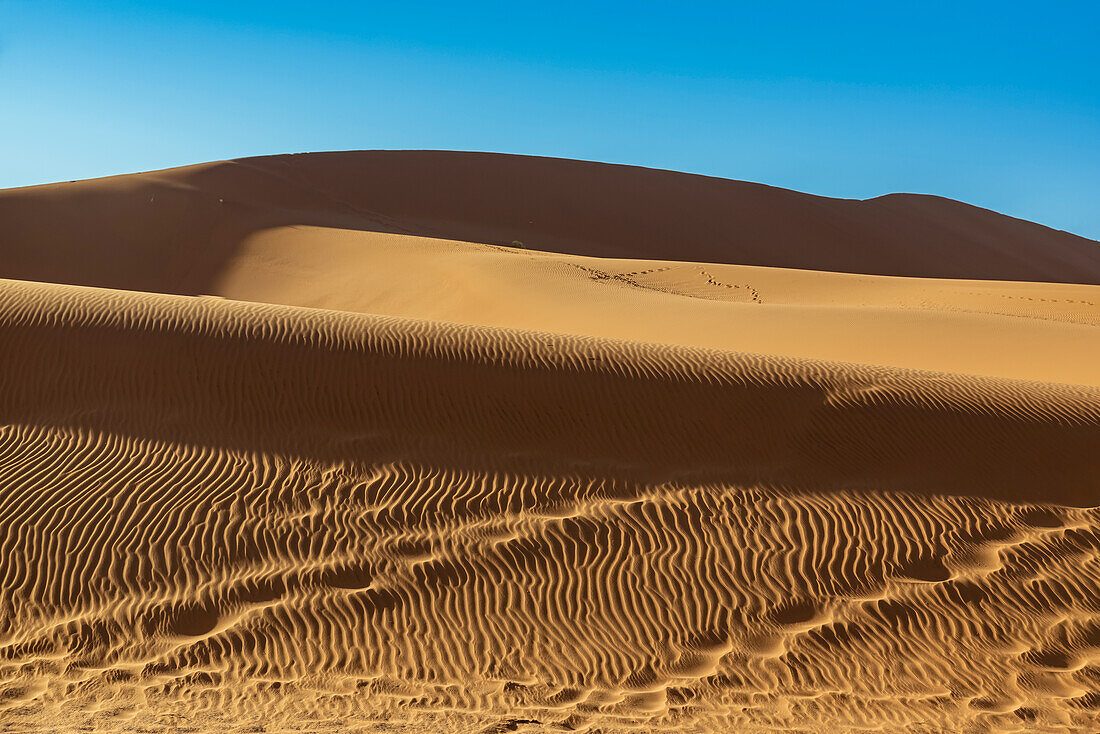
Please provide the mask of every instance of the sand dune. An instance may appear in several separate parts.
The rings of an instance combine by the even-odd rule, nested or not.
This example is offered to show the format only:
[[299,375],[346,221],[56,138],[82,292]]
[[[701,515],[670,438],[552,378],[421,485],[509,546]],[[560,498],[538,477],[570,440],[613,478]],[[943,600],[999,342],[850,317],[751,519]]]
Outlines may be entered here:
[[210,294],[234,299],[667,344],[1051,382],[1100,385],[1100,288],[1080,285],[881,277],[720,264],[589,258],[416,237],[302,226],[267,229],[246,238],[210,287]]
[[212,728],[309,720],[335,726],[349,717],[476,731],[521,720],[565,728],[804,728],[807,721],[834,727],[998,726],[1026,721],[1070,728],[1100,723],[1093,691],[1100,654],[1100,519],[1094,505],[1100,398],[1096,390],[899,371],[200,299],[9,282],[4,284],[0,321],[11,358],[4,365],[3,483],[5,695],[12,723],[85,720],[108,726],[115,716],[195,717]]
[[[347,221],[256,223],[282,189],[256,190],[215,217],[178,171],[61,187],[0,193],[0,225],[20,235],[0,246],[1,274],[99,286],[0,279],[0,727],[7,731],[532,731],[958,732],[1100,731],[1100,380],[1096,372],[1099,288],[1086,284],[960,280],[832,273],[714,262],[568,255],[373,230]],[[137,216],[129,206],[153,190],[172,215]],[[299,191],[278,205],[306,211]],[[253,167],[213,164],[212,175]]]
[[1100,284],[1100,243],[940,197],[894,194],[864,201],[825,198],[756,184],[633,167],[534,157],[434,151],[365,151],[251,158],[113,178],[11,190],[0,194],[0,221],[4,221],[0,273],[9,278],[186,294],[204,293],[245,236],[270,227],[305,225],[394,233],[489,244],[523,243],[529,249],[591,256],[722,263],[903,276]]

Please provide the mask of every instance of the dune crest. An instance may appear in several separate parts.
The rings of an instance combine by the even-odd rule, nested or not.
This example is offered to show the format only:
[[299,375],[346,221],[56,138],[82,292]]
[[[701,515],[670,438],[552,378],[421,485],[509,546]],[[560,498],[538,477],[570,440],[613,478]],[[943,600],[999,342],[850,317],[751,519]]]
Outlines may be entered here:
[[[863,201],[821,197],[758,184],[635,167],[538,157],[440,151],[357,151],[248,158],[110,178],[0,191],[0,219],[3,223],[0,275],[11,278],[181,294],[205,293],[246,236],[268,228],[305,225],[504,245],[520,242],[529,249],[588,256],[721,263],[898,276],[1100,284],[1100,243],[941,197],[897,193]],[[115,256],[100,257],[104,247]]]

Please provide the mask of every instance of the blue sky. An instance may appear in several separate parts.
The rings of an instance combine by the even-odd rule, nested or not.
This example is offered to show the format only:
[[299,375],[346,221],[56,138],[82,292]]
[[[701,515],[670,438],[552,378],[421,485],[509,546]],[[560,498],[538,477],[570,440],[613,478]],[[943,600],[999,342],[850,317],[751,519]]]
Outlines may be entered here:
[[749,180],[831,196],[864,198],[897,191],[940,194],[1100,239],[1100,2],[717,2],[274,2],[0,0],[0,188],[106,175],[240,156],[318,150],[393,148],[484,150],[620,162]]

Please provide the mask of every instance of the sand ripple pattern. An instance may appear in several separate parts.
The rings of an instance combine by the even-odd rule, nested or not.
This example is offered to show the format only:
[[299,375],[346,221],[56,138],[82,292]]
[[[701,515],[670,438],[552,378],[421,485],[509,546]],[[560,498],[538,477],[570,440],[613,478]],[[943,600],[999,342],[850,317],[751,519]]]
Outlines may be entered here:
[[436,324],[280,307],[7,281],[0,297],[0,725],[13,732],[65,727],[265,731],[346,729],[472,731],[1088,731],[1100,728],[1100,391]]

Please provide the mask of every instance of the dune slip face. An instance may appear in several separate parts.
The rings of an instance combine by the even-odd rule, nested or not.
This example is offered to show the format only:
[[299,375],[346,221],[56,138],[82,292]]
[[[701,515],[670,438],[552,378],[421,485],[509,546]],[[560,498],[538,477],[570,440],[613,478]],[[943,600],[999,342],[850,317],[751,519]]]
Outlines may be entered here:
[[893,732],[1091,731],[1100,729],[1100,387],[943,373],[228,300],[0,280],[0,723],[7,731],[78,730],[157,731],[870,731]]

